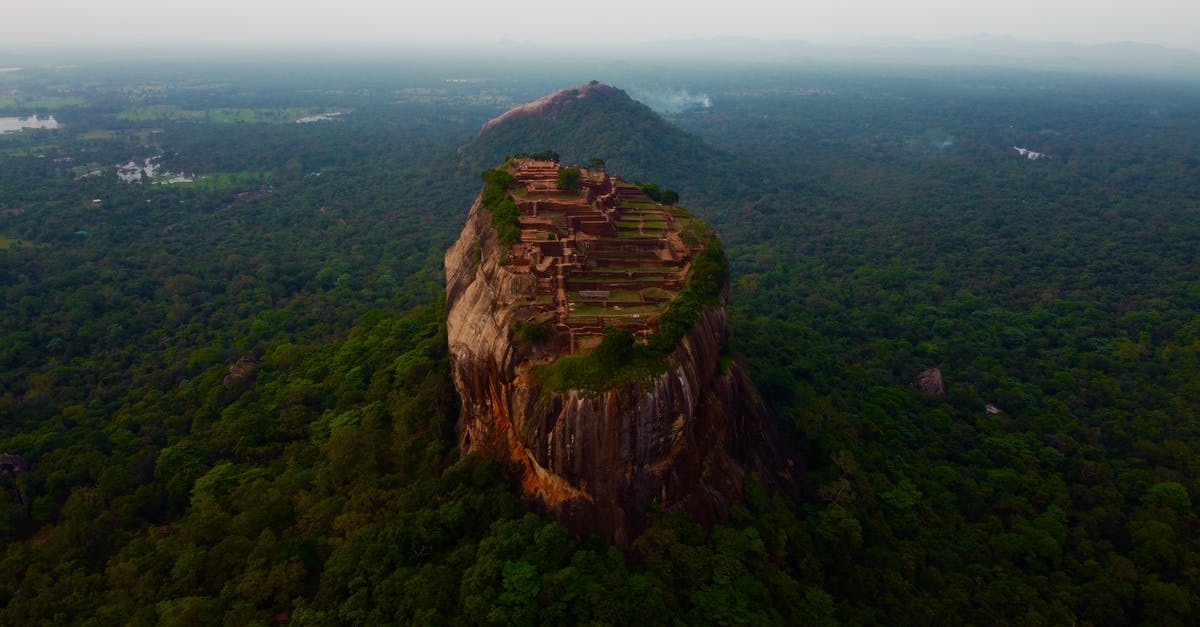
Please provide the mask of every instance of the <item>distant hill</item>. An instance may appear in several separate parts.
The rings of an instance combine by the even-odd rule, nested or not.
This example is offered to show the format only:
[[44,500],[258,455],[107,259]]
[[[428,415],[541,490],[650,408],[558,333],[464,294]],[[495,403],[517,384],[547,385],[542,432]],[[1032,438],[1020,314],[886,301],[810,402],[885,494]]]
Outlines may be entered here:
[[824,64],[847,64],[867,66],[896,67],[908,66],[991,67],[1177,78],[1194,81],[1200,74],[1200,51],[1170,48],[1154,44],[1131,42],[1116,42],[1097,44],[1034,41],[1010,37],[982,36],[935,40],[899,38],[878,38],[838,43],[820,43],[797,40],[768,40],[740,37],[721,37],[649,42],[625,46],[622,51],[633,58],[658,58],[667,55],[674,59],[728,63],[763,62],[780,65],[818,66]]
[[736,186],[739,177],[729,175],[743,170],[734,157],[722,153],[695,136],[681,130],[620,89],[594,81],[587,84],[562,90],[514,108],[484,124],[478,136],[459,149],[463,168],[480,172],[510,155],[550,150],[558,152],[563,164],[585,164],[593,157],[603,158],[610,170],[620,172],[628,178],[656,182],[665,187],[695,190],[702,195],[711,193],[714,185]]

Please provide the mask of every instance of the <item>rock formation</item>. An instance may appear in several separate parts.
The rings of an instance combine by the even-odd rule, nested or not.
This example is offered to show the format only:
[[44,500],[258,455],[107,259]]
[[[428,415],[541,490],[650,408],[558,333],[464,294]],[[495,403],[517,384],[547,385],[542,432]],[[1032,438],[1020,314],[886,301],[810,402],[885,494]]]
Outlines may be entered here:
[[[649,508],[682,508],[706,523],[722,519],[741,498],[746,473],[755,473],[764,484],[791,489],[796,463],[773,432],[755,388],[736,361],[722,366],[721,356],[727,337],[723,291],[718,304],[701,308],[691,329],[684,334],[666,360],[666,372],[650,379],[644,378],[602,389],[549,389],[536,377],[536,367],[588,349],[578,347],[593,329],[575,321],[566,306],[543,294],[582,294],[564,276],[562,266],[589,266],[569,249],[587,245],[549,235],[541,242],[556,242],[562,258],[552,264],[531,248],[532,228],[550,228],[544,209],[536,222],[522,214],[522,243],[502,246],[482,194],[473,205],[459,239],[446,253],[447,325],[453,379],[463,401],[458,430],[460,452],[483,454],[503,461],[525,497],[579,533],[598,532],[618,544],[627,546],[642,531]],[[540,318],[555,321],[550,333],[536,339],[517,339],[514,327]],[[520,195],[523,213],[537,188],[532,182]],[[639,315],[627,314],[624,322],[646,325]],[[594,250],[600,247],[593,235],[581,235]],[[621,318],[611,317],[604,324],[621,324]],[[550,279],[538,277],[539,266]],[[566,223],[576,225],[580,218],[569,218]]]
[[945,396],[945,389],[943,376],[939,368],[930,368],[919,374],[914,383],[915,386],[922,392],[929,395],[940,397]]
[[[564,163],[587,163],[592,157],[602,157],[611,171],[636,175],[639,179],[669,182],[693,201],[709,197],[709,184],[715,176],[724,178],[726,190],[740,189],[744,180],[758,181],[761,177],[735,155],[726,154],[709,145],[699,137],[685,132],[618,88],[602,83],[591,82],[555,92],[513,108],[484,123],[476,136],[460,147],[457,155],[462,175],[474,177],[481,169],[493,167],[509,155],[553,149],[559,153]],[[705,204],[714,214],[725,209],[711,203]]]
[[520,117],[533,117],[552,116],[560,109],[569,105],[571,100],[582,99],[594,94],[602,94],[606,96],[614,96],[621,93],[618,89],[593,81],[575,88],[561,90],[525,104],[519,105],[510,109],[503,114],[486,122],[479,132],[480,137],[485,135],[493,128]]

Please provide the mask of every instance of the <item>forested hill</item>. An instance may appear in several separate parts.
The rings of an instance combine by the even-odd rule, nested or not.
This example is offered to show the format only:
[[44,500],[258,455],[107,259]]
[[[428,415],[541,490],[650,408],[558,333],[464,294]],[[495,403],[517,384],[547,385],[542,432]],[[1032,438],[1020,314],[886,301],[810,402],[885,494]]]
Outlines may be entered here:
[[594,158],[602,158],[610,170],[621,173],[632,180],[661,182],[666,185],[692,189],[693,198],[702,199],[710,204],[736,197],[746,183],[749,170],[739,157],[718,151],[696,136],[685,132],[621,90],[601,83],[594,82],[555,92],[509,110],[486,123],[477,136],[459,149],[467,171],[478,172],[502,161],[509,155],[534,153],[548,149],[557,152],[562,163],[587,164]]
[[[480,184],[456,152],[486,121],[551,89],[537,82],[475,81],[473,68],[268,67],[194,64],[18,70],[1,74],[0,116],[53,115],[59,127],[0,134],[0,455],[0,624],[517,624],[604,623],[1189,625],[1200,622],[1199,480],[1200,228],[1200,92],[1189,84],[1017,72],[699,67],[664,78],[711,97],[712,108],[675,114],[670,122],[747,168],[709,180],[713,205],[697,201],[690,180],[714,155],[663,124],[638,150],[670,146],[671,172],[620,170],[673,189],[720,233],[731,263],[731,340],[807,462],[799,517],[752,481],[728,523],[707,529],[679,515],[660,514],[627,555],[524,511],[494,465],[454,455],[449,432],[459,406],[448,377],[440,285],[443,256]],[[932,366],[944,373],[945,396],[920,393],[913,379]],[[148,160],[162,167],[139,182],[122,182],[117,173]],[[611,143],[579,150],[612,162],[628,138],[613,134]],[[1032,161],[1014,147],[1048,155]]]

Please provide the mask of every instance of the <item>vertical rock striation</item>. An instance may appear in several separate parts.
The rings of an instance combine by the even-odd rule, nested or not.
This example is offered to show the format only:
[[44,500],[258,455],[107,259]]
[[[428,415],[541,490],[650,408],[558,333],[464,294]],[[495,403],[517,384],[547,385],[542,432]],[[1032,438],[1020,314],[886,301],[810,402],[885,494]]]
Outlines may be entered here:
[[532,367],[555,359],[568,351],[568,340],[559,333],[537,343],[514,340],[511,323],[528,315],[537,288],[532,277],[508,271],[487,210],[477,198],[458,240],[446,254],[448,336],[453,378],[463,403],[457,431],[461,453],[479,453],[503,461],[525,497],[579,533],[596,532],[623,546],[632,542],[643,529],[649,508],[682,508],[706,523],[722,519],[741,498],[746,473],[755,473],[763,483],[791,490],[794,463],[772,431],[763,406],[747,376],[736,362],[721,368],[721,354],[727,338],[725,307],[706,307],[669,357],[667,371],[653,380],[630,383],[602,391],[568,390],[550,392],[529,376]]

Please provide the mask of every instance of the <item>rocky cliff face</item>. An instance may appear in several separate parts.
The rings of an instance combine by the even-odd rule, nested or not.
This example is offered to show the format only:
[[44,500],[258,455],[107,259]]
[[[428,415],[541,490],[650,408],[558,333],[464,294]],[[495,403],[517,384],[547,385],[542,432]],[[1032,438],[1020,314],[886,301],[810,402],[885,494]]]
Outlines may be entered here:
[[771,433],[761,402],[739,364],[722,369],[719,358],[727,336],[724,307],[706,308],[671,356],[667,372],[652,381],[633,383],[602,391],[546,391],[528,375],[532,366],[558,357],[566,348],[560,336],[536,344],[514,340],[510,328],[514,319],[524,318],[536,289],[532,278],[505,270],[489,214],[477,198],[459,239],[446,254],[448,335],[454,381],[463,401],[458,431],[462,453],[477,452],[504,461],[525,496],[578,532],[597,532],[620,544],[629,544],[641,531],[649,507],[684,508],[702,521],[721,520],[741,498],[746,472],[755,472],[765,483],[789,488],[795,464]]

